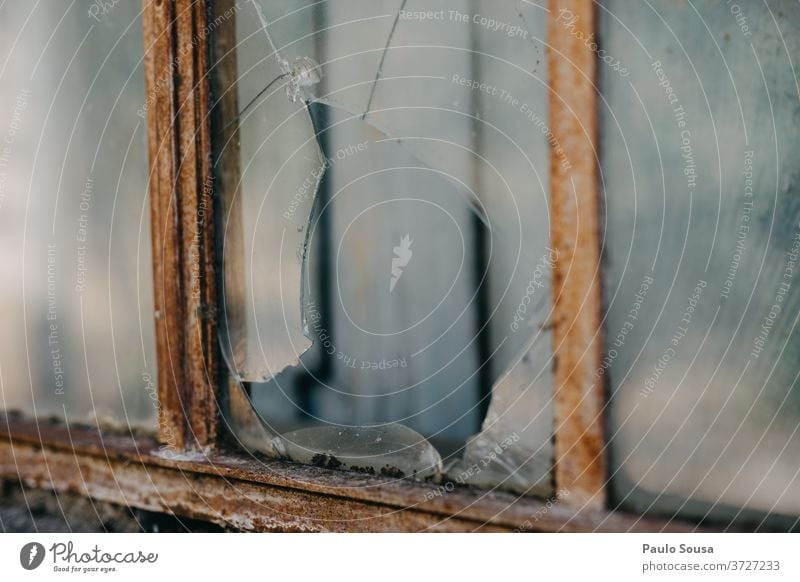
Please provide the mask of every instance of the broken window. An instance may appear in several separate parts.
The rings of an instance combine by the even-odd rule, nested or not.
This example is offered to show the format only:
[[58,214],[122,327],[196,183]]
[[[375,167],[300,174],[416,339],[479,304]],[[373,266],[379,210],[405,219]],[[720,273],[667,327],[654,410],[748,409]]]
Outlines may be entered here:
[[149,203],[147,197],[146,114],[141,7],[131,2],[115,5],[113,18],[101,15],[94,5],[48,1],[32,5],[5,5],[0,23],[0,61],[4,62],[0,99],[0,300],[4,306],[0,360],[0,408],[77,423],[93,421],[123,426],[156,427],[157,407]]
[[800,515],[799,458],[800,445],[797,318],[800,294],[796,280],[800,213],[796,189],[799,145],[796,129],[797,87],[789,71],[800,44],[772,14],[797,15],[796,5],[745,5],[657,2],[651,6],[611,0],[599,23],[607,53],[621,60],[623,70],[601,63],[598,67],[607,107],[601,112],[604,189],[607,203],[606,354],[596,377],[610,379],[613,504],[642,513],[652,512],[697,518],[752,519],[758,512],[775,516]]
[[530,2],[502,3],[474,0],[422,4],[407,0],[339,3],[249,1],[219,12],[215,21],[215,132],[220,144],[214,159],[222,208],[219,240],[223,256],[223,298],[220,336],[234,385],[230,421],[245,446],[263,453],[333,467],[409,476],[439,478],[541,494],[550,492],[552,421],[551,271],[559,253],[550,244],[547,178],[552,155],[568,167],[570,161],[547,127],[547,84],[544,56],[545,9]]

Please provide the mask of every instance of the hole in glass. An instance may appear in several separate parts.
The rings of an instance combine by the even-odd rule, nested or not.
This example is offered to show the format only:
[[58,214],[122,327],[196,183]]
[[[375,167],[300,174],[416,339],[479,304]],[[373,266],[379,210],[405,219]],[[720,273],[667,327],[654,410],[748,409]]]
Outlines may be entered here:
[[[229,420],[242,443],[252,450],[300,462],[395,476],[451,480],[541,494],[550,492],[552,413],[551,347],[548,326],[551,305],[550,272],[559,252],[549,247],[549,213],[545,180],[549,167],[545,79],[540,65],[543,9],[528,3],[500,6],[482,0],[456,2],[430,13],[410,10],[406,2],[372,2],[350,7],[332,3],[251,2],[237,10],[235,30],[217,29],[218,75],[236,83],[219,84],[216,99],[222,145],[215,160],[222,187],[223,319],[220,341],[235,383]],[[246,106],[239,109],[235,89]]]

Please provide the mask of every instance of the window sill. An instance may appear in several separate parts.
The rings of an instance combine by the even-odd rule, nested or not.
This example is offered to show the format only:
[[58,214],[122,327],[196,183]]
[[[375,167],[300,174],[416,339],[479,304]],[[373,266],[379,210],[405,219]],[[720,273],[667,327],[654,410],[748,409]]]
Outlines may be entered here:
[[207,521],[246,531],[483,531],[690,531],[696,528],[690,524],[639,518],[617,513],[592,510],[579,511],[562,503],[553,503],[503,492],[456,488],[449,492],[432,484],[350,473],[260,458],[233,451],[176,454],[161,450],[155,438],[40,421],[14,419],[9,416],[0,421],[0,479],[18,479],[28,486],[82,494],[95,499]]

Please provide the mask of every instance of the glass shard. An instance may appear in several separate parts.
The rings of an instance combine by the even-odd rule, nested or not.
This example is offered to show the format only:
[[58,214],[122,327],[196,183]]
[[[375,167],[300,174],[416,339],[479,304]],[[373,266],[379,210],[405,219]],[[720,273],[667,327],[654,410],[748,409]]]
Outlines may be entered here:
[[[223,220],[222,252],[226,281],[239,278],[240,284],[225,285],[223,294],[227,316],[221,332],[223,351],[234,375],[240,381],[256,382],[267,380],[288,366],[297,364],[300,355],[312,344],[306,335],[301,304],[309,221],[317,189],[324,171],[324,163],[305,101],[297,99],[310,85],[319,80],[315,64],[309,59],[301,59],[291,66],[284,61],[268,59],[257,66],[258,80],[246,75],[239,80],[240,92],[256,102],[237,121],[249,128],[226,142],[218,159],[226,155],[225,149],[241,149],[249,154],[241,167],[242,180],[249,184],[258,184],[258,194],[252,197],[237,191],[232,197],[231,210]],[[281,80],[271,90],[258,97],[264,79]],[[279,166],[272,164],[276,157],[282,158]]]
[[394,424],[372,427],[367,426],[354,428],[348,427],[324,426],[291,431],[275,438],[274,446],[281,456],[289,460],[336,469],[344,469],[399,478],[408,477],[419,479],[433,478],[442,474],[442,462],[439,453],[424,437],[403,425]]

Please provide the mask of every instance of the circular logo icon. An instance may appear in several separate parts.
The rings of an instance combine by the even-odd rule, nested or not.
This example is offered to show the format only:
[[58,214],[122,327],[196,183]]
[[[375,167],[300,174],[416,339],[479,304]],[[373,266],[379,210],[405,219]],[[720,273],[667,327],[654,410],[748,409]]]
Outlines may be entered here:
[[32,570],[41,565],[45,557],[45,549],[43,545],[37,542],[30,542],[23,546],[20,552],[20,562],[23,568],[27,570]]

